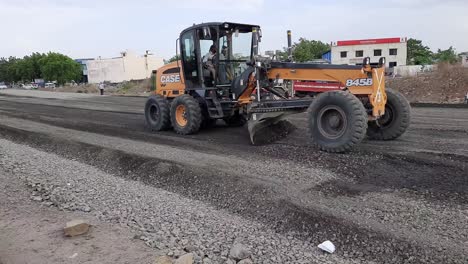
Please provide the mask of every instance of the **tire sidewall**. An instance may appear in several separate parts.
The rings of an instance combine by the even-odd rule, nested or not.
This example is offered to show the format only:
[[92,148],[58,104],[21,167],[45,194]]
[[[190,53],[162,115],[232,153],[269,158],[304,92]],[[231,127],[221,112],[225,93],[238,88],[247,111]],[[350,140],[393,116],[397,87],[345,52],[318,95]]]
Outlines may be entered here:
[[395,129],[396,126],[402,122],[404,112],[403,114],[402,110],[404,109],[400,109],[400,107],[397,103],[402,99],[398,97],[398,95],[392,92],[387,92],[387,103],[392,109],[393,115],[393,119],[392,123],[388,126],[385,128],[391,130]]
[[[167,102],[165,98],[158,96],[153,96],[149,97],[145,105],[145,119],[147,124],[151,130],[159,131],[162,130],[167,129],[168,120],[164,120],[165,118],[168,119],[168,113],[169,107]],[[159,114],[159,118],[157,120],[153,120],[151,117],[151,108],[154,106],[157,110]]]
[[[174,129],[177,133],[182,134],[191,134],[197,132],[200,128],[202,120],[202,116],[201,109],[199,105],[198,101],[189,95],[182,95],[177,97],[172,101],[171,106],[171,122]],[[184,105],[187,119],[187,124],[183,127],[178,124],[176,118],[176,108],[180,105]]]
[[[356,127],[359,117],[355,115],[357,104],[360,104],[362,108],[361,111],[365,114],[365,110],[360,101],[353,94],[346,95],[344,91],[339,91],[335,92],[326,92],[318,95],[311,105],[308,111],[309,115],[309,132],[312,139],[316,145],[320,146],[321,149],[333,152],[338,152],[347,151],[353,144],[360,142],[365,135],[365,130],[362,131]],[[343,111],[344,115],[347,120],[347,126],[346,126],[343,134],[339,137],[335,139],[330,139],[321,134],[318,126],[319,118],[319,114],[322,108],[332,106],[339,108]],[[365,124],[367,129],[367,115],[366,117]],[[350,97],[351,95],[354,99]]]
[[387,104],[392,108],[393,118],[392,122],[388,125],[383,126],[379,126],[374,122],[369,122],[368,136],[373,139],[387,140],[391,140],[396,138],[400,136],[405,132],[409,125],[410,119],[410,114],[411,108],[406,98],[398,92],[388,88],[386,89],[387,99],[386,105]]

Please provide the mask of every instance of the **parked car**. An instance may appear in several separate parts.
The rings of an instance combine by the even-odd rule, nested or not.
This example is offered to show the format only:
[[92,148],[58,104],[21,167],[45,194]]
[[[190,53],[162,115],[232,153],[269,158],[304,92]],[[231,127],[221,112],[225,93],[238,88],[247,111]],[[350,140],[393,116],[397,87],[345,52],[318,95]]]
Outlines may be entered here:
[[50,82],[46,83],[45,84],[45,88],[56,88],[56,85],[54,83]]
[[8,87],[8,86],[4,84],[0,84],[0,89],[7,89]]
[[22,83],[21,88],[28,90],[34,89],[34,86],[30,84],[23,84]]

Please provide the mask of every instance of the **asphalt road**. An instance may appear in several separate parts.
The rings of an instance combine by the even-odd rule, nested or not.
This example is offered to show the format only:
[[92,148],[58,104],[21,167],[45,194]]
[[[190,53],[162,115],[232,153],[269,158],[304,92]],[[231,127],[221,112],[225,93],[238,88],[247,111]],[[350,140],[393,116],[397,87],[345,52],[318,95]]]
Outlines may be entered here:
[[337,254],[357,260],[384,263],[464,263],[468,262],[468,108],[413,108],[411,126],[405,135],[394,141],[365,141],[352,152],[345,154],[331,154],[318,151],[309,144],[306,131],[306,118],[304,114],[293,116],[289,120],[299,128],[284,140],[265,146],[250,146],[246,128],[229,128],[220,123],[215,127],[190,136],[179,136],[172,132],[152,133],[146,129],[142,112],[145,98],[127,97],[62,96],[58,98],[33,98],[21,96],[0,96],[0,137],[28,145],[87,163],[126,178],[133,179],[202,201],[272,227],[280,233],[294,232],[295,237],[315,243],[329,239],[334,241],[340,250]]

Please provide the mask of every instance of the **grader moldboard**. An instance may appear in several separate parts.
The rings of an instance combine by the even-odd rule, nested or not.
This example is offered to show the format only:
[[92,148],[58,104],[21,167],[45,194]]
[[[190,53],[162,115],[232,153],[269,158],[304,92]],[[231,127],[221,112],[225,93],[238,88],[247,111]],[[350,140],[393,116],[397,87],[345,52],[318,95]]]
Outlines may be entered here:
[[[208,126],[221,119],[231,126],[242,126],[247,122],[252,144],[265,143],[264,136],[280,127],[285,116],[307,111],[309,132],[311,141],[322,150],[329,152],[346,152],[362,141],[366,134],[370,139],[385,140],[392,140],[402,135],[408,127],[410,118],[410,107],[406,99],[399,93],[390,89],[385,89],[385,58],[381,58],[377,67],[371,67],[369,58],[364,58],[362,66],[299,63],[291,62],[291,34],[288,30],[289,61],[280,61],[258,56],[258,49],[262,34],[259,26],[225,22],[194,25],[182,31],[176,42],[177,49],[180,53],[180,60],[168,64],[153,72],[153,94],[148,99],[145,106],[145,118],[148,126],[154,131],[168,130],[172,127],[176,133],[184,135],[196,133],[200,128]],[[300,98],[278,85],[280,80],[301,81],[314,81],[340,83],[339,88]],[[210,61],[203,57],[211,51]],[[284,134],[280,128],[276,135]]]

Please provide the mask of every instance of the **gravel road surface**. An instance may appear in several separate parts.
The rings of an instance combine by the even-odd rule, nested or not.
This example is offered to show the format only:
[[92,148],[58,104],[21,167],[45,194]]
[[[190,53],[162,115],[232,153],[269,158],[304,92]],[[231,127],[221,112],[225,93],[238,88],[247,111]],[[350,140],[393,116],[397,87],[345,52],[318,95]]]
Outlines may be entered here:
[[[14,174],[14,168],[20,167],[16,173],[33,192],[37,185],[31,186],[31,181],[48,188],[42,195],[52,197],[50,193],[57,189],[55,206],[60,209],[84,211],[101,221],[126,225],[153,248],[173,255],[182,254],[189,244],[200,260],[206,256],[216,263],[224,263],[233,244],[239,242],[251,250],[253,263],[468,263],[468,108],[413,108],[411,128],[403,137],[393,142],[366,141],[349,154],[331,154],[318,151],[308,144],[304,114],[294,116],[289,120],[299,128],[287,138],[267,146],[250,146],[246,128],[227,128],[221,122],[215,127],[191,136],[179,136],[172,132],[152,133],[145,128],[142,112],[145,98],[123,97],[54,97],[53,93],[45,98],[0,95],[0,168]],[[329,239],[338,247],[334,255],[324,255],[315,246]],[[68,184],[79,191],[70,195]]]

